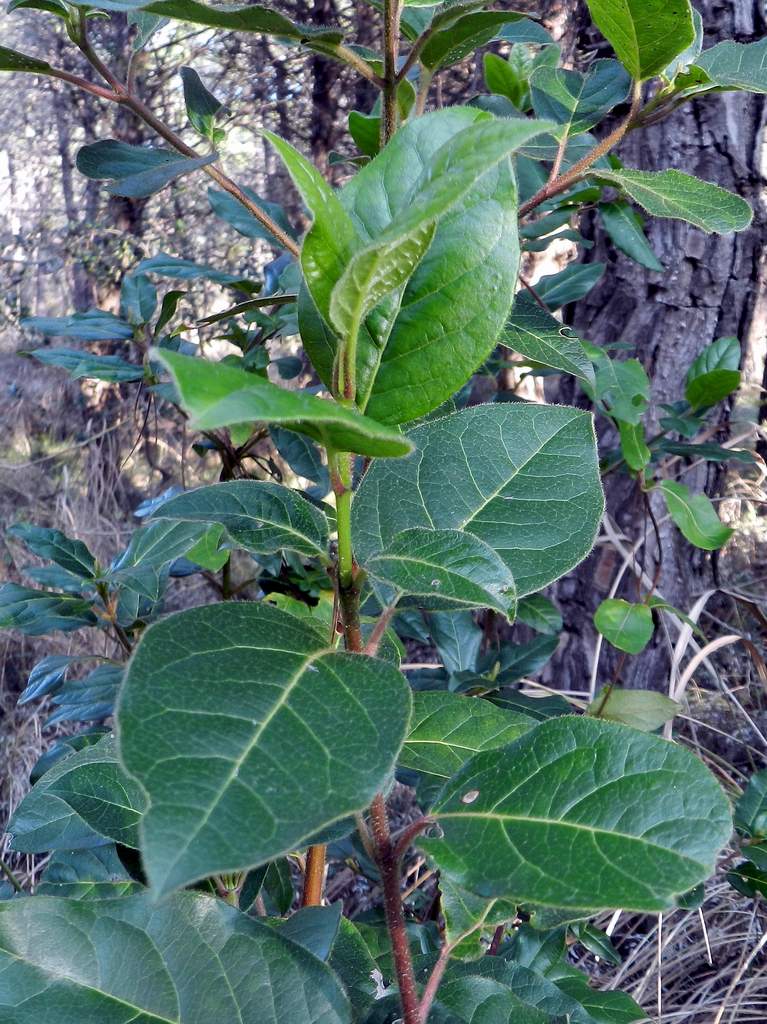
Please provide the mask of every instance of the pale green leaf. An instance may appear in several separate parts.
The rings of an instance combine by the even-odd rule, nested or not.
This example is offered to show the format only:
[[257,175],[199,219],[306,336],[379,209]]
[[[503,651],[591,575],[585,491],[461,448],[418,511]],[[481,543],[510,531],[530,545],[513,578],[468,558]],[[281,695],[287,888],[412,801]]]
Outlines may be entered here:
[[751,43],[740,43],[733,40],[726,40],[703,52],[694,60],[694,68],[702,70],[713,87],[740,90],[763,94],[767,93],[767,38],[763,38]]
[[39,1024],[44,1020],[65,1024],[232,1024],[351,1024],[348,1000],[332,972],[320,960],[261,921],[250,918],[208,895],[186,892],[156,904],[145,894],[96,902],[45,897],[0,902],[0,973],[4,980],[0,1019],[9,1024]]
[[601,602],[594,616],[594,623],[599,632],[615,647],[630,654],[639,654],[651,639],[654,628],[651,609],[646,605],[630,603],[622,599],[608,599]]
[[396,457],[408,454],[413,445],[394,428],[387,427],[338,403],[300,392],[283,389],[257,375],[220,363],[184,356],[164,350],[153,350],[153,356],[168,367],[179,390],[182,404],[193,420],[193,425],[201,430],[254,421],[283,424],[289,428],[308,435],[327,447],[373,456]]
[[714,232],[721,234],[743,230],[751,223],[753,212],[750,206],[744,199],[716,185],[674,169],[657,172],[624,169],[608,171],[601,169],[592,173],[598,178],[623,190],[653,216],[683,220],[709,233]]
[[644,732],[653,732],[672,719],[680,710],[680,704],[658,691],[626,689],[613,686],[603,688],[590,704],[586,713],[595,717],[623,724]]
[[425,610],[458,610],[462,608],[491,608],[513,622],[516,608],[516,590],[513,577],[509,569],[494,550],[475,536],[455,530],[431,530],[417,527],[397,534],[383,550],[363,563],[364,569],[373,577],[393,587],[395,592],[394,601],[401,606],[414,605]]
[[274,482],[239,480],[220,483],[190,491],[164,502],[154,514],[154,518],[200,523],[217,523],[222,525],[233,543],[255,554],[272,554],[284,549],[327,560],[328,526],[324,514],[298,493]]
[[715,550],[722,547],[734,533],[734,529],[722,524],[710,499],[704,494],[692,494],[687,486],[668,480],[664,480],[657,486],[664,496],[669,513],[677,526],[690,543],[705,550]]
[[609,908],[656,912],[672,906],[674,898],[710,875],[720,848],[729,840],[731,827],[729,802],[711,774],[689,751],[659,738],[595,719],[566,716],[546,721],[505,748],[478,754],[446,784],[431,812],[445,833],[442,839],[419,837],[417,841],[446,875],[480,895],[593,912]]
[[646,442],[644,427],[641,423],[634,424],[618,421],[621,451],[624,459],[629,468],[637,472],[643,470],[651,460],[652,453]]
[[410,713],[410,692],[404,679],[392,666],[372,658],[326,650],[328,629],[264,604],[226,603],[183,611],[150,627],[143,636],[128,667],[117,712],[121,755],[126,767],[147,792],[150,804],[141,826],[143,861],[151,884],[163,893],[210,874],[252,868],[296,848],[322,829],[365,807],[385,782],[405,736]]
[[617,55],[633,78],[643,80],[650,78],[662,71],[673,59],[693,42],[695,35],[690,0],[669,3],[665,0],[586,0],[594,22],[613,47]]
[[524,404],[479,405],[420,425],[408,433],[417,450],[409,458],[397,463],[375,463],[365,476],[353,504],[353,532],[356,555],[362,563],[385,548],[399,532],[417,526],[433,529],[466,530],[493,548],[511,570],[520,596],[536,591],[574,567],[591,550],[603,509],[591,415],[570,408]]

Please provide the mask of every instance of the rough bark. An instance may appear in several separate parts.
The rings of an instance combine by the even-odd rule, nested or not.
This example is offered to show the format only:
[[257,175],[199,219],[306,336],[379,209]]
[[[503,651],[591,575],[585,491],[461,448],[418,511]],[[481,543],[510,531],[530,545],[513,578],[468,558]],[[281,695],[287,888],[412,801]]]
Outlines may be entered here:
[[[650,273],[616,252],[594,223],[589,227],[596,244],[585,259],[608,264],[600,284],[573,310],[572,325],[581,336],[599,344],[630,343],[652,381],[653,404],[646,419],[648,436],[656,431],[662,403],[683,398],[684,375],[690,362],[704,347],[722,335],[738,335],[744,348],[744,369],[754,376],[765,331],[765,294],[762,246],[765,226],[760,142],[765,118],[765,97],[734,92],[696,101],[653,128],[629,135],[618,151],[626,166],[656,171],[670,166],[715,182],[747,198],[756,212],[750,231],[713,237],[676,220],[649,220],[646,231],[666,271]],[[613,545],[600,546],[579,570],[558,585],[557,595],[566,611],[568,634],[551,671],[558,685],[584,689],[591,672],[596,641],[590,616],[611,587],[622,562]],[[675,606],[687,611],[700,592],[716,583],[716,559],[691,547],[671,524],[663,521],[664,507],[653,499],[652,507],[660,524],[659,592]],[[651,577],[655,573],[657,549],[646,504],[634,481],[615,473],[605,480],[608,512],[631,543],[646,536],[644,561]],[[764,13],[754,0],[704,0],[695,4],[702,14],[707,47],[726,37],[749,43],[765,34]],[[668,679],[669,647],[662,630],[657,630],[655,644],[639,657],[627,660],[622,679],[632,686],[663,688]],[[695,491],[721,492],[726,474],[708,463],[685,473],[682,479]],[[607,682],[616,668],[616,659],[603,650],[598,683]],[[637,591],[634,571],[629,570],[617,595],[636,600]],[[727,438],[730,427],[730,410],[721,408],[719,439]],[[556,398],[572,402],[573,391],[565,384]],[[582,34],[577,43],[584,50],[596,39]]]

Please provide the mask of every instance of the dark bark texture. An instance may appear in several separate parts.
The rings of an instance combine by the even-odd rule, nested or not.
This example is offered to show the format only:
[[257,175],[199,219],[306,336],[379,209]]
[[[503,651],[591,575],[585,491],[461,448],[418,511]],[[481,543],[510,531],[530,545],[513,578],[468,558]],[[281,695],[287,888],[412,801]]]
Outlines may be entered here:
[[[648,220],[647,233],[665,270],[661,273],[648,272],[615,251],[594,223],[583,225],[596,243],[585,259],[607,263],[606,272],[597,287],[575,307],[570,319],[580,336],[601,345],[629,343],[652,381],[653,404],[646,419],[648,437],[657,431],[661,403],[683,398],[686,367],[705,346],[721,336],[734,335],[742,341],[745,377],[762,367],[765,326],[764,252],[765,220],[761,155],[766,97],[733,91],[692,102],[656,126],[629,135],[617,151],[626,166],[650,170],[676,168],[722,185],[749,200],[756,214],[750,230],[725,236],[708,235],[680,221]],[[653,497],[650,506],[659,523],[660,557],[647,502],[633,479],[616,472],[605,479],[608,514],[625,537],[626,549],[640,539],[645,541],[636,558],[652,578],[658,570],[658,593],[685,612],[703,590],[716,585],[717,559],[690,546],[665,517],[663,505]],[[623,560],[613,544],[605,543],[573,574],[558,585],[556,593],[566,614],[568,632],[550,673],[555,685],[585,690],[592,671],[596,637],[590,620],[596,607],[608,594]],[[753,0],[695,0],[705,27],[704,47],[727,37],[749,43],[765,34],[765,19],[761,5]],[[621,678],[630,686],[666,689],[671,648],[661,628],[652,647],[626,662]],[[706,462],[680,478],[693,490],[715,495],[725,487],[725,473]],[[571,45],[574,34],[578,53],[601,50],[600,42],[576,12],[565,29]],[[603,649],[597,683],[607,683],[618,669],[618,658]],[[637,574],[629,567],[616,595],[637,600]],[[729,407],[721,407],[718,440],[726,439],[735,428]],[[574,393],[566,383],[550,398],[573,402]]]

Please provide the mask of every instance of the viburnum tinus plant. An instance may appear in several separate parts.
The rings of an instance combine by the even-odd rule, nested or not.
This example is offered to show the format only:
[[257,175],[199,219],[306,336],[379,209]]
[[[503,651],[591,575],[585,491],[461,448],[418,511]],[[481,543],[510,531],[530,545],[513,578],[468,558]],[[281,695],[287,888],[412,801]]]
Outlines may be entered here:
[[[650,382],[636,360],[615,360],[561,326],[549,310],[584,294],[570,267],[535,291],[517,291],[520,255],[562,237],[579,242],[577,212],[595,206],[618,247],[647,267],[658,265],[634,206],[720,233],[747,227],[752,212],[741,198],[676,170],[626,170],[611,152],[625,134],[656,121],[693,97],[730,88],[766,90],[761,44],[702,47],[701,23],[686,0],[588,0],[593,18],[616,51],[582,73],[558,67],[559,50],[536,22],[474,0],[433,6],[384,0],[382,53],[349,44],[337,28],[306,28],[263,6],[212,6],[193,0],[113,0],[94,6],[59,0],[11,0],[55,16],[101,80],[84,79],[33,57],[0,48],[0,69],[54,77],[135,113],[170,147],[144,149],[105,139],[82,149],[77,166],[119,195],[143,197],[196,170],[213,179],[212,209],[250,237],[265,237],[282,251],[262,284],[162,254],[143,261],[124,281],[120,317],[100,311],[26,323],[49,336],[125,343],[126,358],[46,345],[32,354],[79,377],[139,383],[189,417],[202,450],[219,453],[222,482],[146,502],[143,525],[109,566],[99,564],[85,544],[48,528],[17,523],[10,535],[52,565],[28,570],[37,588],[7,584],[0,593],[0,622],[33,635],[91,627],[113,639],[113,655],[50,655],[34,668],[23,700],[51,696],[54,720],[86,723],[45,755],[10,826],[14,850],[52,855],[33,897],[11,880],[0,908],[0,1022],[73,1024],[297,1024],[479,1022],[629,1024],[646,1016],[626,994],[594,991],[565,955],[575,940],[609,961],[616,951],[588,917],[608,908],[655,912],[691,902],[731,835],[730,803],[707,768],[688,751],[652,733],[673,714],[658,694],[634,695],[629,708],[610,687],[581,715],[559,699],[531,700],[513,688],[556,647],[557,611],[538,592],[578,564],[592,548],[603,510],[600,470],[630,472],[644,491],[659,488],[684,536],[705,549],[720,547],[729,536],[707,499],[654,474],[661,455],[690,445],[710,409],[738,385],[738,341],[722,338],[697,358],[659,436],[643,436]],[[170,19],[228,30],[268,33],[353,67],[381,91],[374,110],[350,116],[355,172],[337,192],[291,144],[266,132],[301,194],[312,224],[300,240],[279,207],[238,186],[220,169],[225,109],[188,67],[182,77],[188,117],[207,150],[190,147],[118,78],[90,41],[89,23],[104,14],[130,17],[139,49]],[[467,406],[466,383],[479,366],[497,368],[510,351],[534,370],[572,374],[619,435],[621,447],[600,462],[590,412],[524,401]],[[225,324],[238,353],[216,362],[201,357],[174,322],[180,291],[159,298],[151,276],[208,277],[239,292],[240,302],[200,324]],[[509,60],[486,56],[487,93],[465,105],[426,113],[433,77],[498,36],[512,45]],[[322,898],[329,844],[378,886],[384,910],[351,922]],[[605,601],[596,623],[611,643],[633,654],[650,639],[654,601],[651,587],[641,602]],[[298,334],[320,386],[289,390],[268,378],[269,340]],[[162,599],[171,578],[200,570],[217,583],[222,601],[162,617]],[[481,644],[475,612],[529,623],[541,636],[529,645]],[[405,898],[401,863],[415,846],[438,880],[428,907]],[[267,479],[255,446],[269,436],[286,463],[315,484],[307,494]],[[435,644],[446,669],[430,674],[400,672],[403,634]],[[393,833],[385,800],[396,777],[414,787],[420,813]],[[247,602],[228,571],[233,548],[252,555],[264,598]],[[761,836],[758,792],[741,814],[743,834]],[[272,360],[285,378],[307,367],[285,356]],[[590,134],[609,115],[612,129]]]

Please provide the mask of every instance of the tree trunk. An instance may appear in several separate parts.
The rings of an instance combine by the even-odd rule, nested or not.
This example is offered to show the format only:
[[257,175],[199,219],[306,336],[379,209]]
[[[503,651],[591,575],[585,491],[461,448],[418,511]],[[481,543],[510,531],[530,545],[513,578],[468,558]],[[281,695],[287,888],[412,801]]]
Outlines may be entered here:
[[[606,271],[599,285],[573,309],[572,324],[578,335],[598,344],[628,343],[647,371],[652,383],[652,405],[645,419],[648,437],[657,430],[661,404],[683,398],[685,371],[694,357],[707,345],[721,336],[736,335],[742,343],[746,373],[764,369],[765,289],[760,240],[766,219],[761,196],[760,134],[765,118],[765,97],[731,91],[695,101],[656,126],[629,135],[618,151],[624,165],[653,171],[673,167],[717,183],[745,197],[754,207],[755,219],[750,230],[725,236],[708,235],[680,221],[648,219],[647,234],[665,270],[661,273],[648,272],[615,251],[594,223],[590,227],[596,246],[586,254],[586,261],[606,262]],[[637,484],[624,474],[614,473],[604,480],[608,513],[625,536],[625,548],[644,538],[638,558],[651,578],[658,569],[658,592],[675,607],[687,611],[701,591],[716,585],[717,558],[694,549],[665,518],[665,508],[653,497],[650,505],[659,524],[660,564],[651,515]],[[584,690],[592,672],[596,637],[590,622],[593,611],[610,591],[623,560],[613,544],[600,545],[577,571],[558,585],[556,592],[566,616],[567,636],[550,673],[560,686]],[[726,37],[749,43],[765,34],[764,14],[756,0],[700,0],[696,4],[703,18],[706,48]],[[666,688],[670,647],[661,628],[652,647],[626,662],[621,679],[634,687]],[[694,491],[721,494],[726,474],[709,462],[684,473],[682,480]],[[616,654],[602,650],[597,684],[608,682],[619,668]],[[630,565],[616,595],[637,600],[636,572]],[[719,441],[730,435],[730,408],[721,406]],[[598,42],[590,29],[577,40],[582,52]],[[563,383],[555,399],[573,401],[572,385]]]

